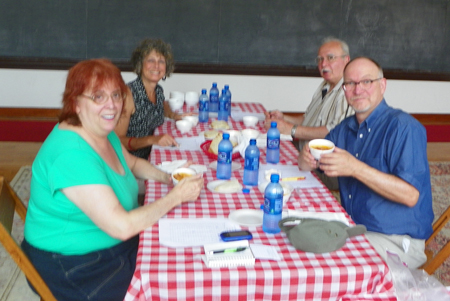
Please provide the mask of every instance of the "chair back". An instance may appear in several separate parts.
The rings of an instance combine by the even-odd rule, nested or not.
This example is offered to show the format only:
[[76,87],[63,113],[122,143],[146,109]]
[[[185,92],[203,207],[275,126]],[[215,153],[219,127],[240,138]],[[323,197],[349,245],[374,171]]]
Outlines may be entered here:
[[[424,250],[427,256],[427,260],[425,264],[423,264],[421,268],[425,270],[429,275],[433,274],[438,267],[450,256],[450,240],[434,255],[431,250]],[[425,246],[428,246],[430,242],[434,240],[434,239],[444,227],[450,220],[450,205],[445,211],[433,225],[433,232],[429,238],[425,241]]]
[[28,280],[33,286],[40,296],[41,300],[50,301],[56,300],[52,293],[31,262],[23,251],[20,246],[11,235],[14,215],[15,210],[24,222],[25,220],[27,209],[3,176],[0,176],[0,242],[16,263],[25,275]]

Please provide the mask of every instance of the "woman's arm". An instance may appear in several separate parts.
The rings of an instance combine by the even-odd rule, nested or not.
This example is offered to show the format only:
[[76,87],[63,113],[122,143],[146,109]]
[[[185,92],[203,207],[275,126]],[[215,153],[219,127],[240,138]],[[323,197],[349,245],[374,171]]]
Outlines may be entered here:
[[203,179],[201,175],[196,175],[182,180],[165,196],[147,205],[139,207],[130,211],[125,210],[110,187],[105,185],[85,185],[75,186],[63,189],[62,192],[78,207],[100,228],[112,237],[122,240],[126,240],[134,236],[140,232],[156,223],[159,219],[172,209],[184,202],[195,201],[198,197],[203,186]]

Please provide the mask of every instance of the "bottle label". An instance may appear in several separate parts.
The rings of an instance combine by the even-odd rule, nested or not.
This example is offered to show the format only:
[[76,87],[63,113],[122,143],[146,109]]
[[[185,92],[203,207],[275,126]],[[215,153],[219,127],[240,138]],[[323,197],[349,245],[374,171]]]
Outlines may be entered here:
[[199,106],[199,110],[202,111],[208,111],[209,109],[209,102],[207,101],[200,101]]
[[267,142],[267,148],[270,149],[279,149],[280,140],[279,138],[277,139],[269,139],[268,137]]
[[283,200],[283,196],[281,195],[282,196],[271,200],[269,198],[265,197],[264,198],[264,211],[265,213],[274,214],[278,214],[282,212]]
[[220,101],[219,104],[219,110],[222,111],[227,111],[228,109],[228,103],[227,101],[223,102],[225,101]]
[[216,104],[219,100],[219,96],[217,95],[210,95],[210,102],[216,102]]
[[219,150],[218,155],[217,163],[227,163],[231,164],[232,160],[232,156],[231,152],[220,152]]
[[247,157],[245,158],[244,169],[249,170],[258,170],[259,168],[259,157],[251,157],[247,158]]

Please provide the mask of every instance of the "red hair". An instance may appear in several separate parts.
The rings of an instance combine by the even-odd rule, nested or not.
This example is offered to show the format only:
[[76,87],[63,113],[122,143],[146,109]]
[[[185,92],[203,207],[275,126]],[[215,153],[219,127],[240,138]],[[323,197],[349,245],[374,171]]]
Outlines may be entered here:
[[63,107],[59,118],[59,122],[66,121],[71,125],[80,126],[81,122],[76,112],[76,98],[88,89],[98,90],[107,83],[119,87],[122,95],[124,95],[124,101],[128,89],[123,79],[119,69],[110,61],[106,59],[93,59],[91,60],[81,61],[70,69],[67,77],[65,89],[63,96],[62,103]]

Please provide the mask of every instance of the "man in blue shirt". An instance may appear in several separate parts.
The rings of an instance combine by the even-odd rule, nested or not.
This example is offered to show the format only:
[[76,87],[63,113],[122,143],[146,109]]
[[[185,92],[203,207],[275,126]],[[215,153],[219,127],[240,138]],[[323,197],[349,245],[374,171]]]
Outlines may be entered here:
[[368,230],[366,237],[382,257],[386,260],[386,251],[397,253],[403,262],[411,268],[418,268],[427,260],[424,251],[424,242],[432,232],[433,211],[430,178],[426,149],[427,145],[425,129],[417,120],[403,111],[389,107],[384,99],[386,80],[378,63],[369,58],[361,57],[349,62],[344,70],[344,81],[343,86],[348,104],[355,110],[355,115],[344,120],[325,137],[334,142],[336,146],[334,153],[323,155],[318,162],[310,155],[308,144],[303,149],[299,156],[299,167],[303,170],[321,169],[327,176],[338,177],[342,205],[356,223],[365,225]]

